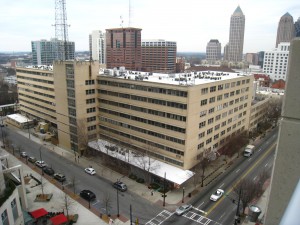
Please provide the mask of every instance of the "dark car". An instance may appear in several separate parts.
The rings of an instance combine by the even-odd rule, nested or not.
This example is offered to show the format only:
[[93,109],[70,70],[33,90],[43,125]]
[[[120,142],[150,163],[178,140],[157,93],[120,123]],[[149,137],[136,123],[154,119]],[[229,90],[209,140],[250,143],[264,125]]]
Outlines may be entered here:
[[28,157],[28,161],[32,163],[34,163],[38,160],[34,157],[32,156],[30,157]]
[[95,200],[96,198],[96,196],[92,191],[88,190],[83,190],[80,192],[80,196],[86,200],[89,201]]
[[55,173],[53,169],[50,167],[47,166],[43,168],[44,173],[45,173],[51,176]]
[[126,183],[125,185],[123,182],[118,181],[114,183],[113,186],[115,188],[121,191],[126,191],[127,189]]
[[55,179],[61,182],[64,182],[66,179],[65,175],[64,175],[60,173],[55,173],[54,176]]

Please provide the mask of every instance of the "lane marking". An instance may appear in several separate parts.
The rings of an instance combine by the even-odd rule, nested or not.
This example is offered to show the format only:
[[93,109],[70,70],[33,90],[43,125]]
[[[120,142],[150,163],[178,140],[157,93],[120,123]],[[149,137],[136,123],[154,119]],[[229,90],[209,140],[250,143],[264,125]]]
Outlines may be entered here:
[[247,160],[250,161],[252,160],[252,157],[251,157]]
[[225,214],[224,212],[219,218],[220,221]]
[[266,163],[264,167],[267,167],[268,163]]
[[197,208],[198,208],[204,204],[204,200],[201,204],[199,204]]
[[254,182],[257,178],[257,177],[256,175],[253,179]]
[[[267,155],[273,148],[275,145],[276,147],[276,142],[274,142],[269,148],[268,150],[264,152],[262,156],[245,172],[243,176],[241,176],[241,178],[237,181],[236,182],[228,191],[227,194],[231,193],[233,190],[235,188],[233,187],[237,185],[239,181],[243,179],[258,165]],[[208,208],[207,215],[208,216],[222,201],[226,198],[221,198],[220,200],[209,209]]]
[[236,169],[236,173],[237,173],[241,170],[239,168],[237,171]]
[[260,152],[262,149],[261,148],[257,151]]
[[220,185],[219,188],[222,188],[223,187],[225,183],[224,183]]

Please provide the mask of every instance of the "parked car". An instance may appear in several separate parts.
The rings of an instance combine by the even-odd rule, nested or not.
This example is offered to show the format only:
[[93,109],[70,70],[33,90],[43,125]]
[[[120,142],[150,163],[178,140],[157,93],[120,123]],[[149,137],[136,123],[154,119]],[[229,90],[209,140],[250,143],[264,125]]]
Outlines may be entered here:
[[85,172],[91,175],[95,175],[96,173],[94,169],[92,168],[85,168]]
[[4,124],[0,124],[0,127],[5,127],[5,125]]
[[83,190],[80,192],[80,196],[86,200],[89,201],[95,200],[96,198],[96,196],[92,191],[88,190]]
[[35,165],[41,168],[45,168],[43,167],[47,166],[45,162],[43,161],[37,161],[36,160]]
[[214,193],[210,196],[210,200],[215,201],[219,200],[223,195],[224,194],[224,190],[220,189],[217,189],[215,193]]
[[51,167],[47,166],[46,165],[43,169],[44,173],[45,173],[51,176],[55,173],[53,169]]
[[182,215],[192,209],[192,205],[190,204],[187,204],[180,206],[176,209],[175,213],[177,214],[175,215]]
[[55,179],[61,182],[64,182],[66,179],[65,175],[64,175],[60,173],[55,173],[54,176]]
[[114,183],[113,186],[115,188],[121,191],[126,191],[127,189],[126,183],[125,185],[123,182],[118,181]]
[[34,157],[32,156],[30,157],[28,157],[28,161],[32,163],[34,163],[38,160]]
[[28,156],[26,152],[20,152],[20,156],[24,158],[26,158]]

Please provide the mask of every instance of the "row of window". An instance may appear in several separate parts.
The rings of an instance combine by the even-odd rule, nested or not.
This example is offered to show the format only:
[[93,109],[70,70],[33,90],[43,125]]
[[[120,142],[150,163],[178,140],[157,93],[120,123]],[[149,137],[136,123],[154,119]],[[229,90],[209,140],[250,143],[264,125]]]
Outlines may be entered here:
[[[223,95],[214,96],[208,99],[204,99],[200,101],[200,106],[203,106],[208,104],[209,102],[210,104],[215,102],[217,101],[215,100],[220,101],[223,99],[223,96],[225,100],[226,99],[230,97],[233,97],[235,95],[239,95],[240,93],[244,93],[249,91],[249,87],[245,88],[243,88],[235,91],[229,92],[231,93],[226,93]],[[245,97],[245,98],[247,97],[248,98],[247,94]]]
[[183,109],[187,109],[187,104],[177,103],[178,102],[173,102],[162,100],[150,98],[134,95],[127,94],[103,90],[99,89],[98,92],[99,93],[106,95],[114,96],[129,99],[139,101],[146,102],[154,104],[162,105],[170,107],[178,108]]
[[29,98],[38,102],[42,102],[49,105],[53,105],[55,103],[48,101],[44,100],[39,98],[33,97],[32,96],[21,93],[19,93],[19,96],[23,96]]
[[[36,110],[35,108],[31,108],[20,103],[20,108],[25,108],[30,110],[36,112],[36,115],[41,115],[41,119],[43,119],[48,118],[48,117],[53,119],[55,121],[57,118],[54,116],[50,114],[46,114],[46,113],[40,110]],[[27,102],[30,104],[32,103]],[[48,112],[47,110],[46,112]]]
[[163,94],[176,96],[187,97],[188,95],[189,94],[185,91],[181,91],[177,90],[160,88],[154,87],[150,87],[141,85],[137,85],[128,83],[116,82],[114,81],[98,80],[98,84],[111,86],[124,88],[128,89],[132,89],[144,91],[148,92],[159,93]]
[[54,89],[53,88],[49,88],[44,86],[36,85],[22,82],[18,82],[18,85],[22,84],[20,85],[30,86],[31,87],[40,89],[48,91],[54,92]]
[[14,222],[13,220],[11,224],[8,217],[8,213],[6,208],[1,214],[1,220],[3,225],[6,225],[15,224],[15,223],[17,220],[19,216],[18,213],[17,203],[15,197],[11,202],[11,206]]
[[[177,132],[184,133],[186,132],[186,129],[174,126],[168,124],[162,123],[156,121],[150,120],[144,118],[131,115],[126,114],[124,113],[116,112],[111,110],[107,110],[102,108],[99,108],[99,111],[108,113],[131,120],[147,124],[158,127]],[[105,99],[104,102],[102,103],[105,103]]]
[[[179,138],[172,137],[159,133],[152,131],[151,131],[138,127],[124,123],[113,120],[108,118],[102,117],[100,117],[100,120],[106,122],[129,129],[142,133],[146,134],[163,139],[176,143],[183,145],[185,145],[185,140],[177,139]],[[109,110],[104,110],[102,111],[107,111],[108,114],[109,112]],[[177,153],[175,154],[179,154],[181,153]]]
[[19,94],[21,90],[22,91],[34,94],[34,95],[38,95],[43,96],[49,98],[55,99],[55,96],[54,95],[50,95],[45,93],[34,91],[33,90],[19,87]]
[[201,94],[206,94],[210,92],[210,93],[215,92],[218,90],[219,91],[225,89],[229,89],[231,85],[231,89],[232,88],[236,86],[240,86],[242,84],[243,86],[246,82],[248,84],[250,81],[250,79],[245,79],[247,80],[238,81],[224,84],[220,84],[220,85],[203,88],[201,90]]
[[18,79],[23,79],[27,81],[32,81],[42,83],[48,84],[52,84],[53,86],[54,82],[52,81],[46,80],[33,78],[21,76],[18,76]]
[[53,77],[53,73],[51,72],[52,73],[38,72],[34,71],[30,71],[19,69],[17,69],[16,72],[19,73],[24,73],[33,75],[44,76],[49,77]]
[[177,114],[168,113],[160,111],[149,109],[141,107],[131,105],[117,102],[105,100],[103,99],[99,99],[99,101],[107,104],[116,106],[121,107],[126,109],[130,109],[136,111],[150,114],[158,116],[163,117],[180,121],[186,121],[186,117],[185,116],[175,115]]
[[[216,140],[221,137],[225,135],[226,131],[226,130],[224,130],[219,133],[215,135],[213,136],[215,137],[211,137],[204,141],[203,141],[197,145],[197,149],[199,150],[203,148],[204,148],[205,145],[209,145],[213,140]],[[228,134],[229,132],[242,124],[242,122],[241,121],[236,124],[235,123],[232,127],[228,127],[227,129],[227,132]],[[213,148],[217,148],[219,145],[220,144],[221,145],[225,143],[225,138],[221,139],[220,142],[216,142],[215,143],[213,146]],[[243,126],[242,128],[238,129],[239,130],[233,132],[232,135],[236,134],[234,133],[239,133],[244,130],[245,127]],[[229,134],[226,138],[228,140],[230,139],[230,135]]]
[[176,150],[178,149],[171,148],[167,146],[162,145],[158,143],[155,143],[145,139],[140,138],[130,134],[121,132],[121,131],[116,130],[109,128],[105,126],[100,125],[99,128],[106,131],[119,135],[125,137],[129,139],[132,139],[143,143],[150,146],[153,146],[166,151],[179,155],[184,156],[184,152],[182,151]]

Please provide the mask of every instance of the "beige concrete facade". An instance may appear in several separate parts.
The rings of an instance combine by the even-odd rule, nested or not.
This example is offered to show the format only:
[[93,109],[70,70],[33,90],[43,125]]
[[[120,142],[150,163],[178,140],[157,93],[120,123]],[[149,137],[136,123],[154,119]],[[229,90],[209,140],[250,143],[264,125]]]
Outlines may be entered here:
[[149,82],[118,78],[110,76],[98,76],[99,85],[100,119],[100,136],[113,142],[142,151],[150,148],[153,157],[184,169],[190,169],[200,161],[196,160],[205,152],[215,151],[224,145],[227,137],[234,133],[248,129],[252,90],[253,76],[237,76],[233,79],[221,80],[192,86],[164,84],[157,82]]
[[[199,158],[205,153],[215,152],[227,142],[231,135],[238,133],[249,128],[250,112],[253,88],[253,75],[245,76],[237,74],[215,74],[207,72],[212,78],[197,77],[190,85],[185,81],[174,81],[178,79],[165,74],[171,82],[162,82],[165,78],[157,77],[157,81],[124,78],[120,76],[99,74],[100,65],[96,62],[66,61],[55,61],[53,71],[46,71],[34,69],[18,68],[17,76],[21,86],[20,93],[20,111],[28,113],[39,120],[51,123],[56,128],[59,146],[70,150],[79,151],[80,134],[84,130],[90,141],[99,137],[132,149],[143,151],[147,150],[154,158],[184,169],[190,169],[199,162]],[[24,93],[30,96],[36,85],[42,89],[51,86],[51,91],[46,98],[41,90],[32,97],[23,97]],[[45,100],[52,99],[46,106],[54,111],[45,120],[44,115]],[[192,78],[184,78],[190,82]],[[44,103],[37,105],[37,101]],[[47,83],[49,79],[51,84]],[[43,76],[44,72],[47,76]],[[51,94],[51,98],[47,97]]]
[[[300,115],[299,92],[300,81],[299,76],[300,66],[299,62],[300,52],[300,38],[296,38],[291,43],[286,90],[284,98],[278,141],[275,158],[275,163],[273,169],[270,194],[267,209],[267,211],[264,224],[268,225],[281,224],[280,222],[289,204],[292,200],[299,201],[291,198],[299,181],[300,161],[299,147],[300,145]],[[297,209],[290,209],[290,212],[296,212]],[[293,215],[295,219],[298,215]],[[296,224],[297,224],[297,221],[292,221]]]
[[268,97],[263,100],[256,102],[252,103],[250,111],[249,129],[249,131],[255,130],[257,128],[257,124],[262,121],[263,121],[265,117],[265,113],[267,112],[268,104],[270,100]]

